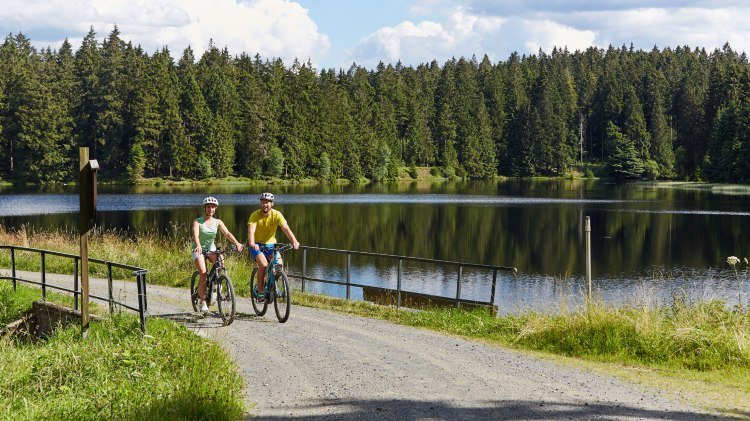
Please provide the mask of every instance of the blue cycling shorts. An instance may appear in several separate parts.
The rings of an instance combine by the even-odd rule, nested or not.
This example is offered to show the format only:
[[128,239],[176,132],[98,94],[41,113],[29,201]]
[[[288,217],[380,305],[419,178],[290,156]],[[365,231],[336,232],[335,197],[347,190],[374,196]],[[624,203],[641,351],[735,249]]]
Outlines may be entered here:
[[[263,251],[267,259],[270,263],[274,249],[274,244],[266,244],[258,242],[259,250],[255,250],[251,247],[247,246],[250,252],[253,259],[256,259],[258,255],[260,255]],[[266,248],[264,251],[264,246]]]

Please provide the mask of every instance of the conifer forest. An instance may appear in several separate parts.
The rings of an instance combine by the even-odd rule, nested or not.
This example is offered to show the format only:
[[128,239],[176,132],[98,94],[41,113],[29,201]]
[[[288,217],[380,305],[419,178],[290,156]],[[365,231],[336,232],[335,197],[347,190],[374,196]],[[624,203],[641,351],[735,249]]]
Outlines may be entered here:
[[285,62],[211,45],[199,58],[190,47],[173,57],[167,46],[152,53],[122,39],[117,27],[100,40],[92,28],[76,51],[67,40],[58,48],[36,49],[23,33],[7,35],[0,49],[0,181],[54,183],[77,180],[78,146],[89,146],[92,158],[99,159],[103,179],[136,181],[142,178],[202,179],[225,176],[303,178],[385,181],[397,177],[399,166],[430,167],[434,174],[448,177],[489,178],[496,176],[560,176],[594,166],[619,179],[669,179],[738,182],[750,182],[750,69],[746,54],[733,51],[729,45],[713,51],[685,46],[640,50],[625,46],[571,52],[562,48],[530,55],[513,54],[501,61],[474,57],[409,66],[385,62],[370,70],[355,63],[347,69],[317,69],[308,61]]

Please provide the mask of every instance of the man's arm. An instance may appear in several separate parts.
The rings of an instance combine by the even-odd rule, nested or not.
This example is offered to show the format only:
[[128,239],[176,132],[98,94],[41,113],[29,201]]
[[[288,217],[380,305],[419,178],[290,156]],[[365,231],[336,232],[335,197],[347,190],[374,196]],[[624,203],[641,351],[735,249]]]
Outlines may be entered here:
[[259,251],[259,246],[255,243],[255,239],[254,236],[257,225],[256,223],[248,223],[248,246],[252,248],[257,251],[258,249]]
[[300,245],[290,227],[286,223],[282,225],[281,224],[281,229],[285,234],[292,244],[294,249],[298,249]]

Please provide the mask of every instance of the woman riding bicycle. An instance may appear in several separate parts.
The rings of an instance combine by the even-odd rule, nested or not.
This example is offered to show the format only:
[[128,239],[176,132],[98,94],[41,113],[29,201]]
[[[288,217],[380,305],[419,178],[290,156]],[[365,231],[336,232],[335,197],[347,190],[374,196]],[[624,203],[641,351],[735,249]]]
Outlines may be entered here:
[[[242,251],[243,246],[228,230],[222,221],[214,217],[218,204],[218,200],[214,197],[209,196],[203,199],[204,212],[204,216],[194,219],[192,226],[192,236],[195,247],[192,256],[194,262],[199,273],[198,293],[199,299],[199,307],[201,312],[207,312],[208,308],[205,301],[205,297],[206,279],[207,271],[205,258],[203,254],[205,252],[215,251],[216,247],[214,241],[217,233],[220,229],[222,234],[237,247],[238,251]],[[215,263],[216,259],[216,254],[209,254],[208,258],[211,263]]]

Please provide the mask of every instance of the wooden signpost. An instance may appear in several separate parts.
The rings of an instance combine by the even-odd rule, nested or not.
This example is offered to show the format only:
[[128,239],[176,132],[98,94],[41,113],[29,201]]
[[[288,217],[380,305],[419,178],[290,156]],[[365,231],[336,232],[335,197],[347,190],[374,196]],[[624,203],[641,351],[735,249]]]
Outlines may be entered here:
[[97,160],[89,160],[89,148],[82,146],[79,150],[79,198],[80,202],[79,221],[80,245],[81,269],[81,294],[82,332],[85,334],[89,326],[89,267],[88,262],[88,235],[90,230],[95,226],[96,220],[96,207],[97,187],[96,172],[99,168]]

